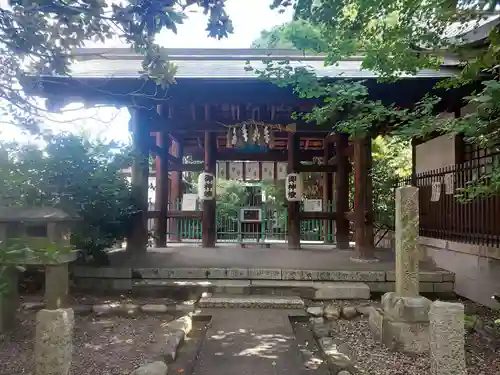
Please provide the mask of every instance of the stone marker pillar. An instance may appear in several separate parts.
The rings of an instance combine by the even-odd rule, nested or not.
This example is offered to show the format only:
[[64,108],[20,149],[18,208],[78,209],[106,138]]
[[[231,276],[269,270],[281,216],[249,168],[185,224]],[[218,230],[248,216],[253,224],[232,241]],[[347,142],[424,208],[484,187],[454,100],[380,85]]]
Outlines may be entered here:
[[429,315],[430,323],[430,351],[431,375],[467,375],[465,359],[464,305],[460,303],[453,303],[437,301],[431,304]]
[[396,292],[385,293],[382,298],[382,309],[372,309],[370,313],[369,324],[374,336],[391,349],[413,354],[423,353],[429,351],[429,312],[431,301],[419,295],[419,248],[418,239],[419,227],[418,188],[407,186],[396,189],[396,270]]
[[35,352],[35,375],[69,375],[71,366],[73,345],[72,340],[74,324],[74,313],[72,309],[44,310],[37,312],[36,323]]
[[68,263],[60,263],[62,264],[50,265],[45,266],[45,305],[46,309],[54,310],[57,309],[67,307],[69,284],[69,275]]
[[411,186],[406,186],[396,189],[395,214],[396,272],[396,295],[403,297],[415,297],[419,295],[419,243],[418,239],[419,231],[419,211],[418,188]]
[[77,257],[77,252],[73,251],[68,253],[59,254],[57,258],[52,262],[45,264],[45,305],[46,309],[53,310],[68,307],[69,283],[69,263],[75,261]]

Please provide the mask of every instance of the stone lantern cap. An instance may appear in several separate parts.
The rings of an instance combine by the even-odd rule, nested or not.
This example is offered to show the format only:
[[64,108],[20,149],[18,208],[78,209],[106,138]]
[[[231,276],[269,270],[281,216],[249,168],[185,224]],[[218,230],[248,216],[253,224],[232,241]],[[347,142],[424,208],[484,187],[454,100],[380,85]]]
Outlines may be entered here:
[[[70,262],[75,260],[77,256],[77,251],[70,249],[71,225],[80,218],[71,215],[58,208],[52,207],[0,207],[0,243],[8,244],[17,241],[31,243],[28,241],[40,241],[48,240],[47,246],[54,246],[55,253],[52,257],[46,256],[40,258],[26,251],[24,255],[19,254],[13,263],[32,264],[57,264]],[[68,251],[61,251],[57,254],[57,249],[68,249]]]
[[50,207],[34,207],[30,208],[20,207],[0,207],[0,223],[13,223],[28,222],[37,223],[66,222],[68,221],[79,220],[79,217],[73,216],[58,208]]

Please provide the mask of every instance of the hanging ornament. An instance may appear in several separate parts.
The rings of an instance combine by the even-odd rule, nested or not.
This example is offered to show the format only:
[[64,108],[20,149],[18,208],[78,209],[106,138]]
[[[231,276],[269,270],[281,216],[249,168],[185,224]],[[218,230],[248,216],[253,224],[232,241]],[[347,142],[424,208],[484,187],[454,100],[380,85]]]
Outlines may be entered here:
[[255,133],[257,129],[257,127],[256,126],[252,126],[250,129],[250,133],[248,141],[248,144],[252,145],[255,144]]
[[243,137],[241,133],[241,130],[235,132],[237,132],[237,137],[236,135],[237,140],[236,145],[237,148],[243,148],[245,145],[245,141],[244,143]]
[[253,137],[253,144],[258,143],[260,137],[260,133],[258,125],[257,127],[256,125],[254,130]]
[[264,127],[264,132],[263,130],[264,136],[264,140],[267,145],[269,145],[270,139],[270,132],[269,127],[265,126],[267,127]]
[[231,143],[233,147],[237,145],[238,141],[237,135],[237,131],[236,128],[233,128],[233,132],[232,139]]
[[245,142],[248,142],[248,129],[246,124],[243,124],[242,129],[241,127],[243,139]]

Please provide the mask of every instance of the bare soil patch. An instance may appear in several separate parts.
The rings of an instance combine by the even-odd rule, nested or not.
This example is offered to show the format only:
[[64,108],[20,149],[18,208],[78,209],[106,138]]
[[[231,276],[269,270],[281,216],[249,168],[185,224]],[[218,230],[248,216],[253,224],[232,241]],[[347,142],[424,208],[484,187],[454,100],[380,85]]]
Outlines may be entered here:
[[[140,315],[136,317],[115,317],[75,316],[75,328],[73,341],[74,347],[73,356],[72,373],[80,375],[121,375],[126,374],[141,365],[161,358],[163,346],[163,325],[175,318],[170,315],[162,314],[157,316],[147,315]],[[0,336],[0,374],[18,375],[23,374],[29,374],[33,372],[33,355],[35,331],[35,312],[20,312],[18,326],[8,334]]]

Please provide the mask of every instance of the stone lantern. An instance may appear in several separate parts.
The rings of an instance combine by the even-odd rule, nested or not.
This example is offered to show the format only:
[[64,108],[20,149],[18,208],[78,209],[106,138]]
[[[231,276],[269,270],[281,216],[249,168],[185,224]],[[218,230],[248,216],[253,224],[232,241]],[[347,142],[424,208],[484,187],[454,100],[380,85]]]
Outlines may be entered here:
[[59,209],[51,207],[25,208],[21,207],[0,207],[0,247],[8,248],[15,244],[30,246],[38,241],[60,251],[39,258],[31,252],[20,253],[11,263],[1,265],[5,270],[2,278],[7,285],[0,297],[0,333],[9,325],[19,304],[17,271],[14,266],[27,266],[32,265],[45,266],[45,309],[55,309],[66,306],[69,286],[69,280],[68,263],[76,260],[77,252],[71,250],[70,245],[71,227],[77,218],[74,217]]

